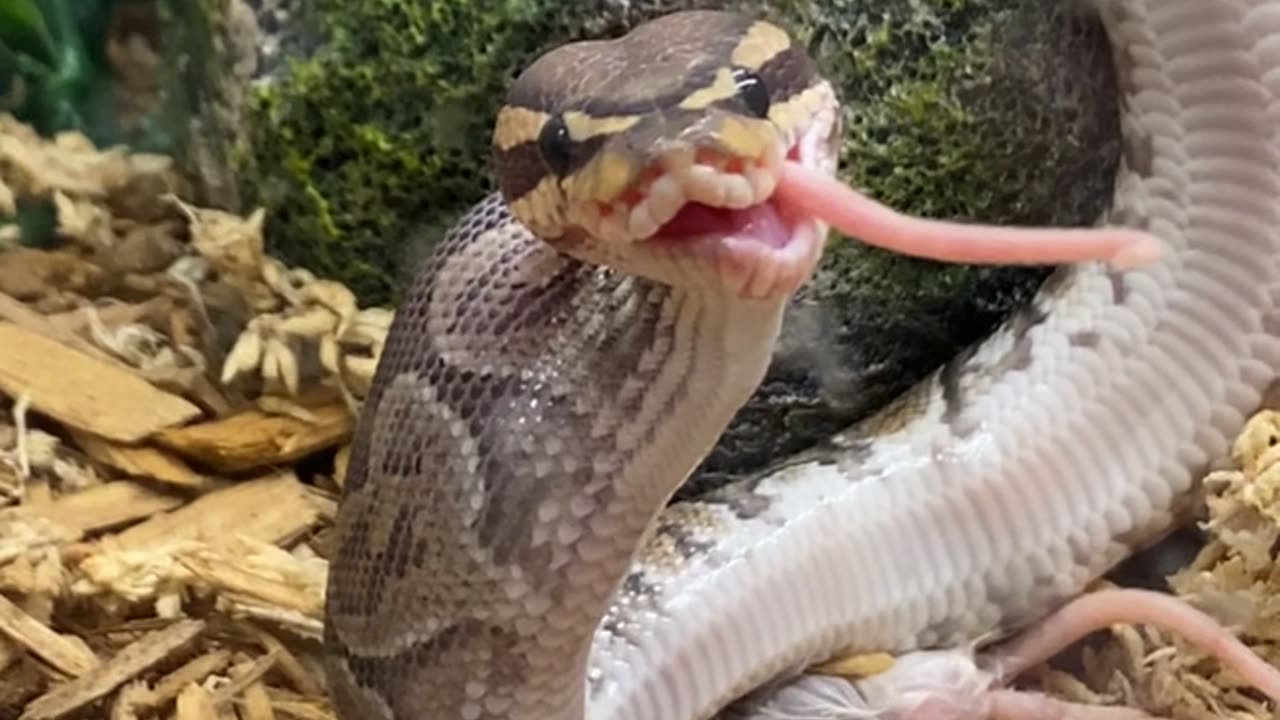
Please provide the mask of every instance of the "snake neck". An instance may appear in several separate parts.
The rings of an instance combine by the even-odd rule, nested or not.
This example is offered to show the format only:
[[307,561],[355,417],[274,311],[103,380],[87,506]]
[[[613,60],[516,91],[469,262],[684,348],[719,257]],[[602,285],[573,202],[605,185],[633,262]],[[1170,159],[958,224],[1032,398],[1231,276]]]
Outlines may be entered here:
[[765,374],[786,301],[753,302],[665,286],[591,266],[557,253],[512,220],[497,195],[475,207],[444,240],[397,313],[352,449],[345,495],[337,520],[338,548],[330,574],[327,627],[331,680],[342,717],[399,718],[476,718],[579,720],[584,711],[586,660],[593,635],[657,512],[705,454]]
[[[643,351],[644,356],[625,370],[629,389],[645,397],[628,411],[616,413],[613,430],[597,429],[598,449],[586,450],[594,469],[583,476],[585,485],[572,484],[553,498],[540,497],[536,512],[543,521],[533,535],[557,536],[550,548],[551,560],[542,587],[532,588],[525,601],[535,597],[545,611],[522,654],[543,678],[560,678],[562,685],[546,695],[539,706],[503,717],[572,720],[584,718],[588,660],[592,639],[620,586],[627,582],[639,548],[646,547],[656,528],[655,519],[675,491],[714,445],[721,432],[763,378],[782,317],[783,304],[743,304],[652,287],[648,291],[662,297],[654,342]],[[624,486],[615,484],[619,476],[630,478]],[[673,559],[681,554],[672,546]]]

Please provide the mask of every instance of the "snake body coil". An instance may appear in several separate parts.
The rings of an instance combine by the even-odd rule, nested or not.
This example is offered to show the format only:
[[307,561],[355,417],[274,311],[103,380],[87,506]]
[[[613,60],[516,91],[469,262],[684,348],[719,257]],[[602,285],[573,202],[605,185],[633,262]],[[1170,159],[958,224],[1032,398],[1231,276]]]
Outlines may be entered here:
[[687,13],[656,20],[617,41],[568,45],[538,60],[514,85],[495,132],[495,167],[503,192],[482,202],[455,227],[416,282],[395,321],[353,445],[327,599],[328,678],[342,719],[699,720],[762,683],[842,650],[899,651],[958,643],[1019,626],[1053,608],[1167,526],[1198,472],[1227,452],[1228,440],[1276,377],[1280,360],[1280,3],[1273,0],[1106,0],[1098,3],[1117,55],[1125,151],[1110,219],[1159,234],[1171,250],[1156,266],[1124,272],[1083,264],[1060,271],[1025,312],[879,415],[837,437],[836,449],[699,500],[662,507],[762,377],[788,296],[815,264],[826,227],[768,201],[783,156],[830,171],[837,124],[832,91],[781,30],[725,13]]

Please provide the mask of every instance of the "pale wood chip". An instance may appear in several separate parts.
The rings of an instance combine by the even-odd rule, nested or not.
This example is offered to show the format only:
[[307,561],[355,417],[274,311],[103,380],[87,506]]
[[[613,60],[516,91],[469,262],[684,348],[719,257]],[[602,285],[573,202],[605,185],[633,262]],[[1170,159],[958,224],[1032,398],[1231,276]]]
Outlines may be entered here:
[[171,298],[161,295],[137,303],[115,302],[107,305],[77,308],[77,309],[43,316],[48,324],[75,337],[79,337],[78,333],[88,331],[92,324],[92,315],[96,314],[97,320],[108,327],[139,322],[149,317],[154,317],[167,313],[174,303]]
[[51,144],[39,137],[32,138],[22,137],[7,126],[0,135],[0,160],[6,172],[6,178],[19,194],[44,195],[55,189],[79,196],[104,197],[111,188],[120,186],[128,176],[128,162],[124,148],[102,150],[65,143]]
[[323,683],[312,674],[303,664],[299,658],[271,633],[254,625],[249,625],[248,629],[266,651],[277,653],[277,669],[286,677],[293,688],[304,696],[320,698],[326,696],[327,691]]
[[184,620],[172,624],[161,630],[145,635],[119,651],[116,655],[93,670],[69,682],[59,685],[30,703],[19,720],[54,720],[95,702],[165,659],[174,652],[193,642],[205,628],[205,622],[198,620]]
[[107,275],[105,269],[74,251],[67,249],[46,250],[22,247],[0,251],[0,292],[24,301],[35,303],[37,308],[60,307],[79,301],[81,294],[94,292]]
[[217,689],[213,697],[215,706],[218,707],[229,704],[249,687],[257,683],[275,666],[278,656],[276,652],[269,652],[242,667],[233,669],[231,680]]
[[162,429],[193,420],[201,415],[200,409],[183,398],[160,390],[137,376],[8,322],[0,322],[0,347],[15,349],[0,353],[0,391],[15,398],[29,391],[32,407],[68,425],[117,441],[136,442]]
[[[171,618],[179,608],[177,593],[190,586],[200,592],[217,589],[225,599],[242,597],[225,588],[218,570],[205,571],[212,584],[191,571],[181,558],[192,557],[209,561],[216,567],[242,565],[237,569],[262,578],[265,587],[290,586],[307,595],[321,595],[326,569],[325,560],[289,552],[277,545],[306,532],[320,516],[319,508],[307,499],[313,491],[292,479],[292,486],[268,479],[266,483],[233,487],[205,496],[170,515],[159,515],[116,536],[106,536],[78,553],[77,577],[71,586],[72,593],[120,598],[132,601],[155,598],[157,613]],[[244,587],[243,572],[233,572],[230,586]],[[299,612],[272,606],[273,614]],[[264,603],[256,597],[249,598],[251,605]],[[266,591],[273,599],[278,592]]]
[[55,600],[63,586],[64,569],[61,552],[56,548],[42,548],[25,554],[0,568],[0,586],[6,591],[17,595],[21,599],[16,604],[33,617],[43,623],[50,624]]
[[184,505],[184,498],[157,490],[134,481],[122,480],[94,486],[81,491],[65,495],[49,503],[23,506],[12,511],[17,516],[43,518],[75,532],[78,538],[82,534],[119,525]]
[[207,652],[188,661],[156,682],[143,704],[149,708],[155,709],[176,698],[183,688],[192,683],[201,683],[211,675],[219,672],[228,666],[231,660],[231,652],[221,648]]
[[133,372],[132,368],[68,329],[51,322],[48,317],[37,312],[11,296],[0,292],[0,320],[8,321],[24,329],[39,334],[122,370]]
[[300,536],[318,521],[324,508],[321,499],[300,482],[292,470],[279,473],[240,483],[206,494],[174,511],[157,515],[110,538],[111,543],[121,548],[141,550],[186,538],[211,541],[225,540],[237,535],[275,544]]
[[0,671],[3,671],[25,654],[21,647],[15,642],[4,637],[0,636]]
[[233,277],[255,277],[265,254],[265,239],[262,231],[265,220],[265,210],[259,207],[246,217],[215,209],[195,207],[176,201],[180,208],[188,216],[192,247],[221,271]]
[[309,592],[312,588],[301,587],[238,567],[228,562],[226,558],[213,558],[194,553],[184,553],[178,556],[179,561],[207,585],[240,597],[251,598],[259,603],[274,606],[283,610],[292,610],[314,618],[321,618],[323,609],[323,598],[319,592]]
[[336,716],[328,699],[315,699],[302,697],[288,691],[273,687],[269,687],[267,691],[271,698],[274,709],[278,718],[293,720],[335,720]]
[[135,681],[125,684],[117,694],[112,705],[110,720],[139,720],[138,708],[145,707],[146,700],[150,697],[150,692],[145,682]]
[[1045,668],[1036,673],[1038,681],[1042,689],[1063,699],[1077,703],[1096,705],[1106,704],[1109,698],[1094,691],[1084,682],[1071,674],[1059,670]]
[[14,191],[2,180],[0,180],[0,215],[9,216],[15,215],[16,211],[16,199]]
[[212,692],[200,685],[194,684],[188,684],[182,691],[176,700],[175,720],[219,720],[219,715],[216,709]]
[[291,720],[336,720],[336,716],[332,710],[303,702],[276,702],[273,707],[279,718]]
[[216,383],[204,374],[199,374],[193,378],[188,391],[188,396],[199,402],[202,406],[207,408],[212,416],[219,417],[224,417],[233,413],[235,409],[222,388],[218,387]]
[[26,484],[24,499],[25,504],[30,505],[36,505],[54,501],[53,490],[48,480],[44,477],[33,477]]
[[79,531],[65,527],[46,518],[30,514],[24,507],[0,509],[0,564],[6,563],[31,550],[76,540],[79,536]]
[[341,489],[345,488],[346,478],[349,464],[351,448],[351,444],[347,443],[340,448],[335,455],[334,464],[333,481],[337,488]]
[[31,616],[0,594],[0,631],[10,639],[42,659],[59,671],[71,677],[83,676],[99,666],[100,660],[78,640],[61,635]]
[[69,239],[96,251],[105,251],[115,246],[118,242],[112,228],[112,216],[109,209],[91,200],[73,199],[60,191],[54,191],[52,197],[58,221],[58,234],[65,239]]
[[244,692],[242,701],[239,706],[240,713],[242,720],[275,720],[276,716],[270,698],[263,683],[257,682],[247,687]]
[[154,436],[157,443],[179,454],[224,472],[236,472],[262,467],[288,464],[320,450],[339,445],[350,437],[354,426],[354,419],[344,403],[336,401],[308,409],[314,418],[310,423],[291,417],[267,414],[257,409],[250,409],[224,418],[163,431]]
[[211,479],[195,471],[178,458],[157,448],[145,445],[122,445],[82,431],[73,431],[72,436],[78,447],[94,460],[116,469],[130,476],[145,478],[190,490],[205,490],[211,488]]
[[223,605],[230,607],[233,614],[242,617],[269,622],[292,631],[305,638],[321,640],[323,636],[323,619],[294,610],[263,604],[253,597],[241,595],[230,591],[224,591],[220,599]]

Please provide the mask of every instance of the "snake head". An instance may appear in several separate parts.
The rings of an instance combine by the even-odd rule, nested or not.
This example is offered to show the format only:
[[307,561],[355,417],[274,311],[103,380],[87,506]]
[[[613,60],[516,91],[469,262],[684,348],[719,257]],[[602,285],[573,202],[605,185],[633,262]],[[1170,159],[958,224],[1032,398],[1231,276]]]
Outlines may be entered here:
[[543,240],[580,259],[668,284],[764,300],[789,295],[807,278],[820,255],[828,226],[821,220],[778,203],[773,197],[784,161],[791,160],[833,175],[839,126],[836,96],[807,53],[777,26],[728,12],[690,11],[663,16],[613,40],[579,42],[559,47],[540,57],[516,79],[499,114],[493,138],[495,175],[513,214]]

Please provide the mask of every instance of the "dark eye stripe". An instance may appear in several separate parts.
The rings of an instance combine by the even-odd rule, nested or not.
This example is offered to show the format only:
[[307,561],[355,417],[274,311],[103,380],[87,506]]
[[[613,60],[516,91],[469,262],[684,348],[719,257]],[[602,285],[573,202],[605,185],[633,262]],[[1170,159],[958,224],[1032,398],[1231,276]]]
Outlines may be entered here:
[[816,71],[815,64],[803,49],[793,45],[775,55],[756,71],[769,92],[772,103],[778,103],[786,100],[808,88],[811,84]]
[[[504,149],[495,149],[492,161],[494,172],[499,177],[504,178],[503,185],[510,199],[514,200],[533,190],[549,173],[547,164],[544,159],[537,138]],[[568,176],[590,162],[599,148],[607,141],[608,136],[596,136],[572,145],[568,161],[561,175]]]
[[537,140],[523,142],[505,149],[495,149],[492,160],[493,170],[496,176],[503,179],[502,185],[509,199],[513,200],[526,194],[535,188],[546,174],[546,170],[542,160]]

